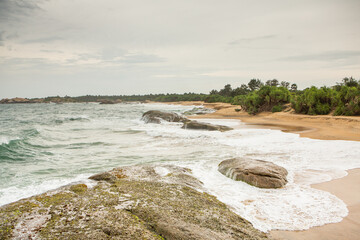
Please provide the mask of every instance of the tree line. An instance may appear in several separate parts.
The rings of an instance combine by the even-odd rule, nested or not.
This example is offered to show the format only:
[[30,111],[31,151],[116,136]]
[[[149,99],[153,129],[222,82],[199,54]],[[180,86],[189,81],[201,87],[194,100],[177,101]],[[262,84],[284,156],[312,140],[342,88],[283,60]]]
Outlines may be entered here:
[[360,115],[360,80],[357,80],[352,77],[344,77],[341,82],[331,87],[324,86],[319,88],[314,86],[302,90],[298,90],[297,84],[284,81],[279,82],[277,79],[268,80],[263,82],[259,79],[252,79],[246,84],[242,84],[238,87],[234,88],[228,83],[220,90],[212,90],[207,94],[198,93],[170,94],[123,95],[104,96],[100,95],[90,95],[75,97],[71,97],[67,96],[63,97],[56,96],[44,98],[42,102],[100,102],[105,100],[112,101],[149,101],[165,102],[188,101],[202,101],[210,103],[219,102],[230,103],[234,105],[240,105],[242,109],[251,114],[256,114],[263,111],[270,111],[275,112],[282,111],[286,106],[290,106],[298,113],[313,115],[321,114],[346,115]]
[[325,115],[331,113],[334,115],[360,115],[360,80],[357,80],[352,77],[347,77],[341,80],[343,81],[331,87],[324,86],[319,88],[314,86],[301,90],[297,90],[297,85],[284,81],[280,82],[275,79],[266,81],[265,83],[258,79],[251,79],[248,84],[242,84],[240,87],[233,89],[230,84],[225,85],[223,89],[219,90],[212,90],[209,95],[205,98],[204,102],[221,102],[230,103],[234,105],[240,105],[242,109],[251,114],[255,114],[264,111],[278,112],[283,110],[286,104],[290,104],[296,113],[300,113],[312,115]]

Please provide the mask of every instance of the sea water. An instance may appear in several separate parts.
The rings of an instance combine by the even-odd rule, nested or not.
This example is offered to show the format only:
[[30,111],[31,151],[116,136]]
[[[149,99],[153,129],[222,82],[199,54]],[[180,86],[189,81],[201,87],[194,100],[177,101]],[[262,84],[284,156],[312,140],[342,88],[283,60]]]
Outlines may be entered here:
[[[5,204],[74,182],[81,181],[89,182],[88,177],[93,174],[108,170],[119,166],[141,164],[173,164],[190,168],[194,176],[203,182],[207,192],[216,196],[221,201],[227,204],[232,210],[251,222],[255,227],[263,231],[274,229],[291,230],[299,230],[334,222],[338,222],[349,213],[344,202],[330,193],[311,188],[310,184],[322,182],[345,176],[347,169],[360,167],[360,142],[348,141],[328,141],[300,138],[298,134],[286,133],[279,130],[259,129],[251,128],[237,120],[224,120],[204,119],[200,121],[231,126],[234,130],[226,132],[214,132],[182,129],[180,123],[145,124],[140,119],[144,112],[154,109],[182,113],[191,109],[195,106],[188,106],[157,104],[126,104],[102,105],[95,103],[74,103],[70,104],[26,104],[0,105],[0,206]],[[269,161],[284,167],[289,171],[288,183],[283,189],[260,189],[239,181],[233,181],[217,171],[218,164],[222,161],[234,157],[245,157]]]

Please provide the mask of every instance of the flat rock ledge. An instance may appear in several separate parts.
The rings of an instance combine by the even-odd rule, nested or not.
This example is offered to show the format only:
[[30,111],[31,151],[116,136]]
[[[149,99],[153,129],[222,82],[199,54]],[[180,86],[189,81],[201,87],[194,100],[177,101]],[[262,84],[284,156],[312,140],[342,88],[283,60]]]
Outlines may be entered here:
[[84,184],[70,185],[0,207],[0,239],[133,239],[194,239],[198,240],[219,239],[269,239],[268,235],[254,228],[250,223],[234,213],[224,204],[219,201],[213,196],[201,191],[203,187],[201,182],[192,176],[189,169],[168,165],[135,166],[116,168],[110,171],[92,176],[96,185],[90,188]]
[[207,123],[195,121],[189,121],[184,123],[182,127],[182,128],[187,129],[203,130],[214,131],[220,131],[222,132],[232,130],[233,128],[227,126],[219,125],[215,125]]
[[144,113],[141,119],[142,120],[146,123],[157,123],[157,124],[161,123],[161,120],[164,120],[170,122],[183,122],[190,121],[185,117],[179,115],[179,114],[168,112],[164,112],[156,110],[151,110]]
[[245,158],[235,158],[227,160],[221,162],[218,167],[218,171],[224,175],[234,180],[238,180],[243,181],[251,185],[261,188],[280,188],[287,184],[287,177],[286,179],[288,173],[286,169],[273,163],[267,161],[257,160]]

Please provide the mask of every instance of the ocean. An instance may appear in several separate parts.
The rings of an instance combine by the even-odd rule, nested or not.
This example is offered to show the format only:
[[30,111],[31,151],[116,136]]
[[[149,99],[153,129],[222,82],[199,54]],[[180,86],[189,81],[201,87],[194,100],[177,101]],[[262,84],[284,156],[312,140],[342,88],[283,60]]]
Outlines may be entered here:
[[[207,192],[216,196],[221,201],[227,204],[232,210],[251,222],[255,227],[263,231],[275,229],[290,230],[299,230],[334,222],[338,222],[349,213],[344,202],[330,193],[311,188],[309,184],[318,183],[345,176],[347,169],[360,167],[360,142],[348,141],[329,141],[300,138],[298,134],[287,133],[277,130],[252,128],[237,120],[229,120],[201,119],[206,122],[231,126],[234,130],[226,132],[213,132],[182,129],[180,123],[146,124],[140,120],[143,113],[149,110],[159,110],[183,113],[195,107],[189,106],[158,104],[125,104],[103,105],[95,103],[71,103],[67,104],[24,104],[0,105],[0,206],[74,182],[83,182],[89,185],[94,184],[87,178],[93,174],[121,166],[140,164],[172,164],[190,168],[194,176],[203,182]],[[220,162],[233,157],[248,157],[272,162],[286,168],[289,172],[287,185],[281,189],[260,189],[239,181],[234,181],[217,172],[217,167]]]

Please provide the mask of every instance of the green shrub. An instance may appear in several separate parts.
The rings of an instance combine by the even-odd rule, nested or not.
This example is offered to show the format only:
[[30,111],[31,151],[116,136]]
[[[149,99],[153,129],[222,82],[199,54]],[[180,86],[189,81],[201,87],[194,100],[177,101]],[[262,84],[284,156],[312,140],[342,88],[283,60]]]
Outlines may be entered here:
[[292,106],[297,113],[303,113],[311,115],[322,114],[328,114],[336,103],[336,91],[330,88],[325,87],[319,88],[313,87],[305,89],[303,93],[299,93],[293,96],[291,102]]
[[273,114],[275,112],[281,112],[283,108],[281,105],[275,105],[272,109]]
[[243,109],[251,114],[255,114],[261,111],[268,111],[272,110],[274,106],[280,106],[282,111],[282,105],[289,102],[290,98],[290,91],[284,87],[280,87],[265,85],[260,88],[259,90],[251,92],[248,95],[239,97],[240,96],[235,97],[233,102],[241,105]]

